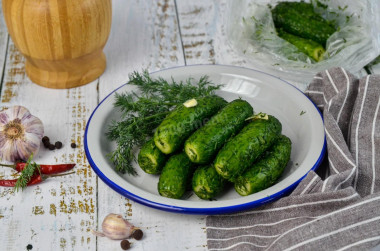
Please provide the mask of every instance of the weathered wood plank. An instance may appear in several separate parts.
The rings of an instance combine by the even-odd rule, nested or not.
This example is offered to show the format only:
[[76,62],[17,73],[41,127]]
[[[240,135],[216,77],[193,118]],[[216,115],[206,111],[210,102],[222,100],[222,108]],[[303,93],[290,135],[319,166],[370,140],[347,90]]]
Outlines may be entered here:
[[[1,106],[22,105],[29,109],[31,113],[40,118],[44,124],[45,135],[49,136],[52,142],[60,140],[63,144],[63,149],[50,151],[42,147],[35,159],[39,163],[51,164],[58,163],[76,163],[75,174],[69,176],[51,178],[39,185],[27,188],[22,192],[15,193],[12,188],[0,188],[0,219],[1,223],[0,242],[8,250],[25,250],[28,244],[33,245],[33,250],[94,250],[96,246],[96,238],[89,232],[96,224],[96,177],[89,166],[85,157],[82,140],[87,117],[97,104],[97,81],[82,87],[68,90],[54,90],[41,87],[31,82],[25,74],[23,58],[10,40],[7,56],[1,99]],[[0,172],[1,177],[10,177],[11,171],[2,168]],[[71,142],[76,142],[78,148],[74,149],[70,147]]]
[[1,81],[3,74],[3,70],[6,57],[6,53],[8,42],[8,36],[7,29],[3,15],[1,1],[0,2],[0,81]]
[[242,66],[248,65],[248,63],[241,59],[229,46],[226,40],[226,32],[224,22],[227,12],[226,0],[215,0],[207,1],[197,0],[191,1],[181,0],[177,0],[177,5],[179,17],[179,22],[181,26],[181,35],[187,64],[228,64]]
[[127,1],[117,0],[113,2],[113,16],[111,33],[105,49],[107,60],[107,68],[104,74],[100,78],[99,90],[101,100],[107,94],[117,87],[127,82],[129,73],[146,69],[153,71],[175,66],[184,65],[183,55],[173,0],[147,1],[140,0],[134,1]]
[[[110,38],[105,49],[108,65],[106,72],[101,76],[99,86],[99,95],[101,100],[114,89],[127,82],[129,73],[146,69],[150,72],[170,67],[184,65],[184,61],[175,9],[174,0],[146,1],[131,1],[119,0],[113,2],[113,21]],[[143,230],[145,235],[144,239],[140,241],[132,241],[133,248],[137,250],[204,250],[206,243],[204,226],[205,222],[204,217],[168,213],[149,208],[122,197],[99,180],[98,185],[98,195],[99,213],[98,226],[100,227],[105,216],[110,213],[118,213]],[[98,238],[98,250],[120,250],[120,242],[110,240],[106,238]]]

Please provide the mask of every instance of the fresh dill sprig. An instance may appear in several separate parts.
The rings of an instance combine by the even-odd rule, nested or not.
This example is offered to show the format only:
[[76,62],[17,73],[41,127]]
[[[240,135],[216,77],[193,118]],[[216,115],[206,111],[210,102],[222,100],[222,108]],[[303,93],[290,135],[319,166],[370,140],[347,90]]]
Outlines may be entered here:
[[27,185],[30,181],[33,175],[35,175],[37,170],[41,175],[40,168],[40,166],[34,162],[32,162],[33,156],[33,154],[31,154],[27,161],[24,169],[22,170],[20,175],[15,184],[14,188],[17,192],[21,187],[22,191]]
[[116,142],[117,146],[116,150],[110,153],[109,157],[118,172],[136,175],[137,173],[131,163],[136,160],[134,153],[134,149],[141,146],[149,140],[153,135],[154,131],[171,110],[173,110],[177,105],[182,104],[189,99],[209,96],[213,95],[215,90],[219,89],[221,85],[214,85],[209,81],[207,76],[201,77],[197,83],[193,84],[193,79],[190,78],[185,81],[175,82],[173,79],[169,82],[162,78],[153,79],[146,70],[141,73],[134,72],[128,76],[130,80],[127,84],[132,84],[138,86],[139,92],[116,93],[114,106],[120,110],[122,114],[120,121],[113,121],[108,129],[107,135],[108,139]]

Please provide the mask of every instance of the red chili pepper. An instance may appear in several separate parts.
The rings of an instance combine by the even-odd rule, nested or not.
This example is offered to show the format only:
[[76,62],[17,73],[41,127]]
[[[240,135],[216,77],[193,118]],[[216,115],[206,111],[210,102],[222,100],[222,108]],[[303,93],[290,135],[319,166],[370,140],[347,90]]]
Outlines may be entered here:
[[37,175],[32,177],[30,181],[28,182],[27,186],[34,185],[40,183],[44,180],[48,178],[49,176],[44,175],[40,174],[42,175]]
[[[14,187],[17,181],[17,179],[12,179],[10,180],[0,180],[0,186],[7,187]],[[33,185],[42,182],[42,175],[34,175],[28,183],[27,186]]]
[[[41,174],[55,174],[67,171],[72,169],[77,164],[56,164],[54,165],[39,165]],[[20,172],[24,169],[27,164],[28,163],[19,162],[14,165],[0,164],[2,166],[10,167],[15,169],[16,171]]]
[[[63,176],[75,173],[76,172],[71,172],[69,173],[62,174],[56,175],[46,175],[42,174],[40,175],[36,175],[32,176],[31,180],[28,182],[27,186],[38,184],[50,177],[54,177]],[[0,180],[0,186],[7,187],[14,187],[17,181],[17,179],[12,179],[10,180]]]
[[0,186],[7,187],[14,187],[17,181],[17,179],[13,179],[11,180],[0,180]]

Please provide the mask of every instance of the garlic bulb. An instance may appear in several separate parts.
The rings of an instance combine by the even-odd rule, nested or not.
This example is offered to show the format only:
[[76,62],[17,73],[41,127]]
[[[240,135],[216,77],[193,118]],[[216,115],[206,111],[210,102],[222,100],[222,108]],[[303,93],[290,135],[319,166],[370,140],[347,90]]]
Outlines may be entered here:
[[135,227],[121,216],[121,215],[111,213],[105,217],[102,223],[102,228],[103,232],[93,231],[95,230],[92,231],[95,235],[100,236],[105,236],[111,239],[116,240],[121,240],[130,237],[137,228]]
[[40,143],[44,133],[43,125],[40,119],[32,115],[25,107],[19,106],[15,106],[0,112],[0,159],[14,162],[18,160],[27,160],[31,154],[35,154],[39,151]]

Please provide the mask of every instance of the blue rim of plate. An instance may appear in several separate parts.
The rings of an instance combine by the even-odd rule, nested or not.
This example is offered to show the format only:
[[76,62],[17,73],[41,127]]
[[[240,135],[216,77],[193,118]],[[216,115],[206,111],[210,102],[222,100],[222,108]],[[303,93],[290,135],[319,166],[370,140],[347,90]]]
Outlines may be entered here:
[[[84,136],[84,147],[86,156],[90,165],[100,179],[116,192],[134,201],[146,206],[164,211],[177,213],[188,214],[211,215],[230,213],[234,213],[254,208],[278,199],[288,194],[295,189],[298,184],[305,178],[310,171],[314,171],[319,167],[323,160],[327,149],[326,136],[324,138],[324,143],[319,157],[315,163],[307,173],[299,179],[289,186],[274,194],[265,198],[256,200],[246,203],[223,207],[207,208],[191,208],[168,205],[156,202],[143,198],[128,191],[116,184],[102,173],[93,160],[89,152],[87,140],[88,129],[93,116],[102,103],[118,90],[129,83],[126,83],[117,88],[107,95],[97,106],[92,113],[89,119],[88,119]],[[304,95],[314,106],[321,117],[323,123],[324,123],[323,116],[319,109],[312,100],[299,89],[285,80],[270,74],[257,70],[243,67],[226,65],[212,65],[214,66],[231,67],[238,68],[261,73],[277,79],[291,86]],[[180,66],[163,69],[149,74],[152,74],[172,69],[178,68],[198,66],[209,66],[206,64],[198,64],[196,65]]]

